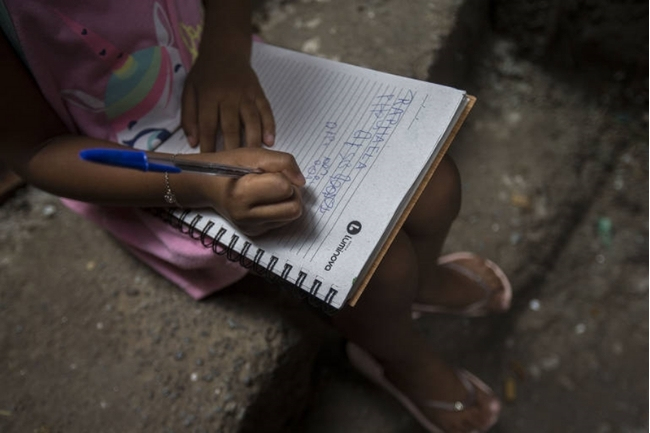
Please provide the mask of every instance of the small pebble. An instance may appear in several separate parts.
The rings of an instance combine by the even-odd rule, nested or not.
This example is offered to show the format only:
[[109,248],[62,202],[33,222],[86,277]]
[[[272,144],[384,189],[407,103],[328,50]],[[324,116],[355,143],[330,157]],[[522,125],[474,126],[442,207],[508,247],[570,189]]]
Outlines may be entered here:
[[507,376],[504,382],[504,400],[508,403],[514,402],[516,400],[517,394],[516,382],[514,378],[510,376]]
[[536,365],[531,365],[528,369],[528,374],[534,379],[538,379],[541,375],[541,369]]
[[533,311],[539,311],[541,307],[541,305],[540,301],[536,299],[532,299],[529,303],[529,308]]
[[620,191],[624,188],[625,184],[623,177],[619,175],[617,175],[614,180],[613,185],[615,190]]
[[575,333],[579,335],[584,334],[586,330],[586,325],[582,323],[580,323],[575,326]]
[[526,195],[521,193],[512,193],[510,197],[510,201],[511,205],[520,209],[527,210],[531,209],[532,207],[530,198]]
[[241,408],[238,413],[236,417],[237,421],[241,421],[244,419],[246,412],[246,408]]
[[302,48],[301,49],[304,53],[311,54],[316,54],[320,50],[321,42],[320,38],[317,36],[307,40],[302,44]]
[[515,245],[519,244],[522,238],[522,236],[521,234],[517,232],[513,232],[510,236],[510,244],[514,246]]
[[543,369],[548,370],[553,370],[559,367],[560,363],[560,357],[557,355],[551,355],[541,360],[541,364]]
[[304,27],[308,28],[309,29],[314,29],[319,26],[322,22],[322,19],[319,17],[317,17],[304,23]]
[[56,207],[52,205],[47,205],[43,208],[42,212],[43,216],[48,217],[50,217],[56,213]]
[[597,224],[597,229],[599,238],[602,244],[607,247],[611,246],[612,242],[612,227],[613,225],[611,219],[606,217],[599,217]]
[[229,401],[225,406],[224,408],[225,412],[231,414],[235,412],[237,408],[237,404],[233,401]]

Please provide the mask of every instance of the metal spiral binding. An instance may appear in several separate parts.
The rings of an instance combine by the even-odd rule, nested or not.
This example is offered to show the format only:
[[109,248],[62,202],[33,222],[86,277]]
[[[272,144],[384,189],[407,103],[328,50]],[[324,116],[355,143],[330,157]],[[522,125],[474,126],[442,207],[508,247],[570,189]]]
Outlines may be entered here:
[[286,262],[280,274],[273,272],[279,261],[278,257],[272,255],[266,267],[261,264],[262,258],[267,252],[259,247],[252,260],[247,257],[252,245],[249,241],[245,241],[240,253],[235,248],[240,239],[239,235],[233,233],[227,243],[223,240],[228,232],[224,227],[220,227],[215,236],[211,238],[208,234],[215,226],[214,221],[208,221],[202,229],[197,228],[204,216],[196,214],[188,224],[185,220],[191,211],[185,209],[179,216],[175,215],[174,209],[154,208],[149,211],[181,232],[200,242],[206,248],[210,248],[216,255],[225,255],[228,260],[237,261],[243,266],[252,270],[272,283],[286,289],[296,297],[307,302],[329,316],[335,314],[338,310],[331,306],[331,302],[338,292],[335,288],[330,288],[323,300],[317,297],[322,287],[322,282],[315,277],[310,287],[306,289],[305,283],[309,274],[299,269],[295,283],[289,283],[288,278],[295,266]]

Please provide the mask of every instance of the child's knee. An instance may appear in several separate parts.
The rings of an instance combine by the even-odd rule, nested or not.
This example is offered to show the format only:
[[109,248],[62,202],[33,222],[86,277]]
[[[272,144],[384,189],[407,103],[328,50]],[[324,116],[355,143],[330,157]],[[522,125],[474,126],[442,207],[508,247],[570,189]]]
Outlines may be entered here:
[[433,209],[443,209],[448,213],[451,219],[455,219],[460,210],[461,202],[461,181],[458,169],[451,157],[445,156],[441,161],[434,174],[429,184],[429,190],[428,199],[430,204]]
[[450,157],[445,156],[441,161],[419,199],[405,226],[411,234],[418,234],[435,232],[451,223],[457,216],[460,210],[461,200],[461,191],[460,176],[457,167]]
[[414,254],[413,248],[410,242],[403,232],[399,232],[380,264],[373,278],[377,280],[380,284],[395,288],[403,287],[405,284],[409,284],[417,276],[416,258]]
[[[357,312],[362,311],[368,312],[372,310],[372,317],[376,319],[382,315],[393,318],[397,314],[401,314],[409,309],[417,288],[417,266],[413,248],[409,239],[404,233],[400,232],[393,242],[374,273],[370,283],[357,303]],[[356,314],[351,318],[346,319],[356,322],[364,315]],[[358,327],[364,325],[357,322]]]

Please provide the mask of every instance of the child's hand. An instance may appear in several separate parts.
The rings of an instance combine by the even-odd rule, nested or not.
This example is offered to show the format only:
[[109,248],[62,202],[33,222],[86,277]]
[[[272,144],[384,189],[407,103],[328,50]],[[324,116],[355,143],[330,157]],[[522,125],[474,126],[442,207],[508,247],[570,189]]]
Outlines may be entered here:
[[247,235],[254,236],[284,225],[299,218],[303,212],[301,187],[305,185],[305,179],[292,155],[286,153],[256,148],[242,148],[219,153],[219,162],[235,165],[261,168],[265,173],[247,175],[237,179],[219,178],[201,175],[201,179],[212,179],[204,184],[203,192],[217,212],[237,226]]
[[272,146],[274,141],[275,127],[272,110],[255,73],[248,60],[242,56],[227,58],[210,50],[200,54],[196,62],[188,74],[183,92],[181,114],[183,128],[192,147],[200,146],[201,152],[215,152],[217,131],[223,134],[225,150],[234,149],[240,146],[242,126],[245,146],[258,147],[262,145]]

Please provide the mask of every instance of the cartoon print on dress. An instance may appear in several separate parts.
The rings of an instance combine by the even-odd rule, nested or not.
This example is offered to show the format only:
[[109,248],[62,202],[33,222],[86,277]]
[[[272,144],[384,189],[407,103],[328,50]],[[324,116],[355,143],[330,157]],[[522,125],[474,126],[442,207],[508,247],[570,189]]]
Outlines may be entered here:
[[87,45],[104,61],[108,62],[111,68],[111,74],[106,87],[103,100],[76,89],[66,89],[61,92],[64,99],[74,105],[95,113],[104,112],[119,143],[138,148],[150,150],[154,148],[170,136],[180,126],[180,106],[182,89],[186,73],[178,49],[174,47],[174,35],[170,22],[161,5],[156,2],[153,9],[153,20],[159,45],[142,49],[131,54],[125,53],[91,30],[63,15],[58,13],[70,29],[81,36]]

